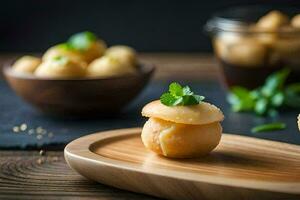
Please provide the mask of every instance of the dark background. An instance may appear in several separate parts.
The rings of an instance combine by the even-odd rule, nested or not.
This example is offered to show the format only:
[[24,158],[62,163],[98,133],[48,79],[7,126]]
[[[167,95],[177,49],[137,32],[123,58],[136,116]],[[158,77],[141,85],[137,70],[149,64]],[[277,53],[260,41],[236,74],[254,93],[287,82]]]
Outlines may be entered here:
[[23,1],[17,0],[1,1],[0,8],[0,52],[35,52],[44,51],[50,46],[63,41],[71,34],[79,31],[88,30],[95,32],[105,40],[109,45],[116,44],[124,44],[132,46],[141,51],[176,51],[180,52],[211,51],[211,46],[208,37],[203,31],[203,26],[213,13],[229,7],[235,6],[261,4],[276,5],[287,5],[296,7],[300,7],[300,1],[284,0],[267,1],[259,0],[202,0],[158,1],[153,0],[149,1],[135,0],[104,0],[100,1],[84,0],[79,1],[63,0],[29,0]]

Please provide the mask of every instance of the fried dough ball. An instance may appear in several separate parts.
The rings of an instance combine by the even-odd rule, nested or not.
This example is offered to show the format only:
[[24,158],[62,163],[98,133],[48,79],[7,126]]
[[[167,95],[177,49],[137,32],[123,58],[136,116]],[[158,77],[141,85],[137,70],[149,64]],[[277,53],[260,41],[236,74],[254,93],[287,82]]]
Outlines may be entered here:
[[203,156],[210,152],[218,145],[221,138],[222,129],[221,124],[217,122],[209,124],[201,125],[192,125],[180,124],[159,119],[155,118],[150,118],[144,125],[141,137],[143,142],[146,147],[151,150],[160,155],[172,158],[187,158]]
[[17,72],[24,73],[28,73],[32,74],[36,69],[41,62],[41,59],[36,57],[30,56],[24,56],[20,58],[12,65],[13,69]]
[[225,61],[231,64],[247,67],[253,67],[260,66],[264,64],[267,53],[267,49],[265,45],[264,45],[255,38],[247,37],[243,37],[235,35],[222,36],[216,39],[214,45],[218,56]]
[[112,46],[106,50],[105,55],[115,58],[121,62],[127,64],[134,66],[135,66],[137,61],[136,56],[136,51],[132,48],[128,46],[120,45],[115,45],[117,46]]
[[85,62],[89,63],[96,59],[97,58],[101,57],[104,53],[106,49],[106,44],[103,40],[99,39],[96,35],[90,32],[86,31],[85,32],[81,32],[73,35],[69,38],[68,43],[73,48],[77,50],[80,54]]
[[149,117],[149,120],[144,125],[141,136],[143,143],[146,148],[160,155],[173,158],[188,158],[202,156],[207,154],[217,146],[221,138],[222,128],[219,122],[223,120],[224,116],[220,109],[213,105],[202,101],[199,105],[183,106],[175,106],[171,107],[164,105],[158,100],[149,103],[143,108],[142,113],[143,116]]
[[269,12],[268,14],[264,16],[259,19],[256,25],[259,29],[260,28],[265,31],[275,31],[279,29],[281,27],[289,24],[289,20],[288,16],[285,15],[279,11],[274,10],[274,11]]
[[213,42],[214,48],[218,57],[225,59],[226,59],[227,53],[230,46],[238,43],[242,38],[243,37],[239,34],[229,33],[221,33],[223,34],[218,34],[216,38]]
[[163,104],[158,100],[151,102],[144,106],[142,110],[142,115],[146,117],[153,117],[162,119],[167,121],[171,121],[177,123],[185,124],[198,125],[207,124],[216,122],[221,121],[225,118],[221,110],[215,106],[206,102],[201,102],[200,104],[189,106],[182,106],[170,107]]
[[104,56],[95,60],[91,63],[90,64],[87,69],[87,74],[88,76],[97,77],[97,76],[102,77],[106,77],[119,76],[127,74],[132,74],[136,73],[136,69],[130,65],[126,64],[125,64],[114,58],[108,56]]
[[71,48],[67,43],[62,43],[64,44],[59,44],[54,46],[50,48],[44,53],[43,58],[42,56],[43,61],[47,60],[51,60],[58,57],[67,57],[73,60],[83,61],[84,60],[83,57],[80,52],[77,51]]
[[291,20],[291,25],[296,28],[300,28],[300,14],[298,14],[294,16]]
[[106,48],[106,45],[104,41],[102,40],[98,40],[93,42],[92,42],[89,47],[84,51],[82,53],[84,60],[88,63],[92,62],[94,60],[102,56],[103,55]]
[[75,60],[71,59],[68,57],[59,56],[52,59],[48,59],[43,61],[41,65],[39,65],[35,72],[35,75],[39,77],[56,78],[72,78],[81,77],[85,76],[86,71],[86,67],[85,63],[79,61],[75,59]]
[[267,56],[267,50],[265,46],[256,40],[254,39],[245,39],[236,44],[231,46],[228,51],[227,59],[229,63],[246,67],[250,67],[261,66],[264,64],[266,56]]

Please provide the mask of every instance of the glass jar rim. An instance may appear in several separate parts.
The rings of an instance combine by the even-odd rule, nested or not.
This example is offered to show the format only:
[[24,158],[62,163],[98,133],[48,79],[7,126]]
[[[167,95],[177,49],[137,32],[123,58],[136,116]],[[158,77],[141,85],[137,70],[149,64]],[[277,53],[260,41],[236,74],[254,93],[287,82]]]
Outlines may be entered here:
[[[257,5],[255,6],[239,7],[235,7],[224,10],[225,11],[215,13],[212,18],[208,20],[204,27],[206,32],[210,33],[227,32],[232,32],[250,34],[272,34],[276,33],[281,34],[300,34],[300,28],[290,27],[282,27],[276,30],[268,30],[261,28],[255,28],[255,24],[260,17],[266,14],[272,10],[277,10],[281,11],[286,14],[288,8],[294,11],[288,13],[294,15],[298,13],[299,15],[300,10],[297,11],[293,8],[287,7],[278,9],[271,7],[270,8],[261,6],[257,7]],[[247,20],[243,20],[242,17],[238,18],[232,16],[227,18],[226,13],[234,13],[239,14],[245,12],[245,16],[253,11],[253,14],[246,17],[252,18]],[[261,13],[260,15],[256,13]]]

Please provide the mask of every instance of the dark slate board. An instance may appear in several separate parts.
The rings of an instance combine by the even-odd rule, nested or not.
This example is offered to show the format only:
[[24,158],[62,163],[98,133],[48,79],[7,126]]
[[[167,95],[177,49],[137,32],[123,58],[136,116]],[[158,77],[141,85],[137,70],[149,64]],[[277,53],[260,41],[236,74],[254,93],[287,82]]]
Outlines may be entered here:
[[[91,133],[99,131],[122,128],[142,126],[146,119],[141,117],[140,111],[144,104],[159,97],[162,92],[167,89],[169,81],[156,81],[151,82],[141,95],[133,102],[128,107],[125,111],[115,116],[100,117],[92,119],[63,119],[46,116],[39,112],[16,96],[13,92],[3,80],[0,80],[0,87],[0,149],[37,149],[41,148],[48,149],[62,149],[66,143],[81,136]],[[217,82],[186,81],[181,83],[190,85],[197,93],[205,95],[209,101],[221,107],[226,117],[223,123],[224,132],[251,136],[296,144],[300,144],[300,135],[296,123],[296,118],[299,111],[294,110],[285,112],[276,120],[286,122],[288,126],[287,130],[274,132],[251,134],[250,130],[253,125],[271,121],[271,119],[267,119],[256,117],[250,114],[240,113],[231,113],[229,107],[225,100],[225,92]],[[35,128],[40,126],[55,134],[52,138],[47,137],[37,140],[35,135],[28,135],[26,132],[22,133],[15,133],[11,130],[15,125],[19,125],[25,122],[29,128]]]

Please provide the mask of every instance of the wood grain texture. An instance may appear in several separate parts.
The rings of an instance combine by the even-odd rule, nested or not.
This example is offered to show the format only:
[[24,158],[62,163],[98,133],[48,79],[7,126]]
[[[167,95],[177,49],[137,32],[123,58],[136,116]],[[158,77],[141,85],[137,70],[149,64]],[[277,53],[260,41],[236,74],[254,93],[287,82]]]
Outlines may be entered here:
[[92,199],[105,200],[134,199],[132,200],[143,199],[150,200],[155,198],[147,196],[124,191],[87,180],[69,168],[64,160],[62,152],[46,152],[46,156],[40,156],[38,151],[0,151],[0,200],[32,200],[41,199],[45,200],[72,199]]
[[69,144],[65,149],[65,156],[70,166],[83,175],[91,179],[120,188],[133,191],[171,199],[284,199],[300,199],[300,147],[283,143],[269,141],[228,134],[224,134],[220,144],[215,151],[205,158],[180,160],[174,159],[167,159],[156,155],[146,150],[141,142],[140,135],[141,129],[124,129],[89,135],[76,140]]

